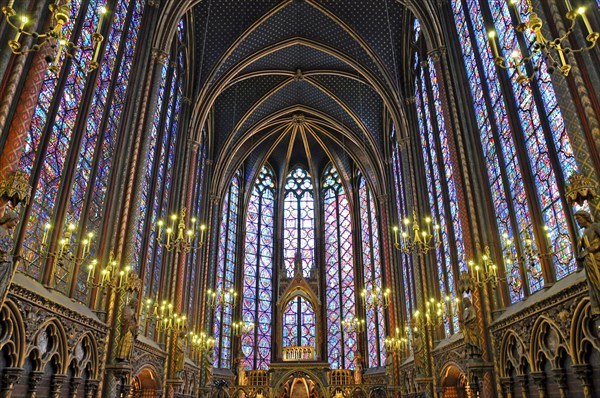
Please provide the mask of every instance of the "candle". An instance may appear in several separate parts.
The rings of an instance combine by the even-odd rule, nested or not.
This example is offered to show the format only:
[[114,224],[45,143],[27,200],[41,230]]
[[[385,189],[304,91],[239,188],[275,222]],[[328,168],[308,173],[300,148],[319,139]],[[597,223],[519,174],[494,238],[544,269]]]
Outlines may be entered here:
[[8,3],[7,7],[9,8],[13,8],[14,2],[14,0],[10,0]]
[[47,242],[48,235],[49,231],[51,228],[51,224],[47,223],[44,226],[44,233],[42,239],[42,245],[45,245]]
[[519,14],[518,4],[517,0],[511,0],[510,2],[513,7],[514,7],[517,23],[519,25],[521,25],[520,12]]
[[162,220],[158,220],[157,224],[158,228],[158,233],[157,240],[161,241],[160,240],[162,235],[162,227],[164,223]]
[[192,231],[191,229],[187,231],[188,240],[188,244],[191,244],[193,237],[193,229]]
[[119,287],[123,287],[122,286],[123,277],[125,273],[122,269],[119,273]]
[[88,272],[86,282],[89,282],[90,279],[97,261],[95,258],[88,266]]
[[54,62],[54,67],[57,68],[56,64],[57,65],[60,59],[60,57],[64,48],[66,44],[66,40],[63,39],[59,40],[59,48],[58,48]]
[[107,11],[106,7],[102,6],[101,8],[100,6],[99,13],[100,14],[99,21],[97,27],[96,33],[99,34],[100,34],[103,19]]
[[26,16],[22,16],[21,19],[21,24],[19,27],[19,29],[16,34],[14,40],[16,42],[18,42],[22,33],[23,29],[24,31],[25,26],[28,22],[29,21],[27,17]]
[[489,41],[492,47],[494,55],[496,59],[500,58],[499,55],[497,45],[495,40],[496,34],[496,32],[492,30],[493,31],[489,31],[488,34]]
[[200,227],[200,244],[203,244],[204,234],[206,229],[206,225],[204,224],[203,223]]
[[393,228],[394,234],[394,244],[397,246],[399,246],[398,237],[398,226],[394,226]]
[[[585,7],[579,7],[577,11],[578,14],[581,15],[583,21],[586,28],[588,32],[588,39],[594,32],[592,29],[588,19],[586,15],[585,16],[585,11],[586,11]],[[589,38],[588,41],[590,41]]]

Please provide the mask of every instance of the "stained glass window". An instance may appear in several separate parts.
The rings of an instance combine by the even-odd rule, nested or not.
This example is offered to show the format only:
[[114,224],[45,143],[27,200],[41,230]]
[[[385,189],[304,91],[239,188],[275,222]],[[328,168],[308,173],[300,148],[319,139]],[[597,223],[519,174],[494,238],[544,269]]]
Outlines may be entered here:
[[283,347],[296,346],[309,346],[316,347],[316,316],[312,304],[305,298],[301,296],[297,296],[287,303],[283,316]]
[[354,369],[354,353],[357,348],[357,337],[355,332],[343,328],[342,320],[356,318],[354,275],[352,248],[352,226],[349,202],[337,170],[330,164],[324,171],[322,186],[324,205],[324,224],[325,274],[326,292],[328,357],[330,365],[333,369]]
[[247,369],[267,369],[270,362],[271,348],[271,343],[273,292],[272,278],[273,273],[274,218],[275,204],[275,178],[271,168],[263,166],[260,171],[254,185],[247,209],[245,250],[242,297],[242,321],[247,324],[251,323],[255,326],[253,330],[242,336],[241,347]]
[[[541,241],[543,247],[548,242],[541,224],[547,226],[549,232],[550,250],[557,254],[552,259],[555,266],[557,280],[574,271],[570,245],[564,243],[568,241],[565,206],[559,195],[559,178],[563,179],[576,170],[571,147],[546,66],[542,64],[539,74],[539,81],[523,85],[517,82],[515,71],[509,71],[507,77],[511,89],[502,91],[487,36],[486,26],[481,7],[489,7],[500,44],[501,55],[508,56],[515,51],[520,54],[528,50],[518,45],[506,0],[483,2],[476,0],[452,0],[452,6],[467,73],[480,134],[481,143],[487,166],[487,172],[500,235],[516,240],[517,246],[507,244],[506,239],[501,242],[505,260],[506,272],[509,279],[511,301],[515,302],[525,297],[524,282],[531,294],[544,286],[544,279],[539,261],[535,256],[524,264],[519,264],[507,258],[515,258],[518,250],[522,251],[528,238],[532,236],[532,249],[537,250]],[[507,115],[507,104],[513,102],[519,122],[518,126],[510,126]],[[534,184],[528,184],[535,192],[529,193],[525,191],[521,172],[531,174]],[[543,215],[535,229],[530,206],[537,206]],[[522,151],[528,162],[519,161],[517,151]],[[525,8],[523,2],[518,5],[523,17]],[[548,120],[549,126],[544,127],[542,120]],[[555,152],[557,157],[554,161],[549,156]],[[540,232],[538,237],[533,231]]]
[[[398,143],[396,135],[397,133],[394,125],[392,125],[392,132],[391,136],[392,144],[392,161],[394,180],[394,189],[396,196],[396,208],[398,212],[398,223],[401,223],[408,216],[407,209],[407,204],[404,189],[404,177],[401,160],[400,147]],[[400,258],[402,273],[402,278],[404,293],[405,314],[408,318],[415,310],[414,278],[411,260],[408,255],[401,253]]]
[[[77,158],[74,179],[70,187],[71,199],[67,206],[67,222],[79,223],[80,231],[96,230],[102,218],[103,206],[114,149],[114,144],[130,76],[131,64],[137,43],[144,4],[142,0],[121,1],[115,3],[114,18],[104,42],[105,52],[94,81],[88,78],[87,67],[93,55],[91,37],[98,23],[98,9],[102,2],[98,0],[86,2],[75,0],[71,3],[71,15],[65,30],[73,33],[75,25],[81,24],[82,28],[78,35],[69,37],[79,47],[71,61],[62,56],[59,63],[63,69],[56,75],[48,69],[46,74],[34,113],[24,152],[20,160],[20,167],[33,175],[38,167],[40,171],[40,180],[34,188],[31,214],[25,226],[24,259],[23,265],[31,276],[38,277],[41,264],[38,251],[44,224],[51,221],[58,192],[64,188],[62,178],[67,157]],[[86,300],[86,291],[83,280],[79,278],[74,292],[68,292],[68,277],[74,273],[70,270],[59,268],[56,273],[57,288],[66,293],[73,293],[77,299]],[[85,130],[75,132],[75,124],[79,118],[85,118],[87,122]],[[48,148],[41,154],[40,141],[45,133],[50,137]],[[72,147],[74,134],[81,134],[81,147]],[[84,90],[93,90],[88,103],[84,101]],[[57,86],[62,80],[65,84],[57,91]],[[85,208],[88,214],[81,214]],[[81,112],[85,109],[89,116]]]
[[300,251],[302,262],[303,276],[308,277],[314,264],[314,247],[315,243],[314,232],[314,195],[312,178],[306,170],[300,167],[296,167],[291,171],[286,179],[284,198],[284,226],[283,235],[284,267],[289,278],[293,277],[294,273],[294,261],[297,251]]
[[[224,197],[222,217],[220,227],[220,236],[218,250],[215,290],[221,294],[234,288],[234,274],[236,261],[237,235],[240,194],[241,173],[238,171],[234,177]],[[231,366],[233,305],[217,305],[214,314],[214,335],[217,342],[215,348],[216,353],[214,367],[227,368]],[[218,296],[216,301],[221,301]]]
[[359,201],[362,260],[363,264],[365,285],[368,292],[365,296],[368,362],[369,367],[383,366],[385,362],[385,351],[382,344],[385,337],[385,319],[383,307],[374,304],[372,292],[383,286],[382,264],[379,237],[379,231],[375,198],[368,187],[365,178],[360,174],[359,179]]

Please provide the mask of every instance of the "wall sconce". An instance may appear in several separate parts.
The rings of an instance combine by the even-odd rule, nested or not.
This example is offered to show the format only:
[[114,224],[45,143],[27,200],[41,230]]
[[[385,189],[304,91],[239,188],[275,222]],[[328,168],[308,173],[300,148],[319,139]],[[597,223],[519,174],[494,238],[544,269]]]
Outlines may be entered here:
[[184,313],[178,314],[172,310],[174,309],[174,304],[165,300],[159,303],[158,299],[155,299],[153,304],[152,298],[145,299],[144,307],[146,315],[146,322],[153,319],[156,323],[157,332],[166,331],[170,331],[179,332],[187,328],[187,317]]
[[138,289],[141,287],[141,280],[129,265],[121,268],[118,260],[114,258],[114,254],[111,252],[107,263],[100,272],[100,281],[96,283],[93,279],[94,271],[98,266],[98,260],[96,259],[91,261],[87,268],[88,270],[86,281],[86,285],[89,287],[95,287],[103,289],[107,289],[109,288],[117,291],[130,291]]
[[169,252],[175,250],[179,253],[182,252],[186,253],[193,249],[197,249],[202,247],[204,243],[204,236],[206,228],[206,225],[202,224],[199,228],[200,230],[198,246],[192,246],[197,231],[195,231],[197,219],[193,216],[190,220],[190,225],[186,226],[185,218],[186,216],[186,208],[184,207],[181,211],[179,216],[176,212],[170,216],[171,225],[165,229],[166,240],[163,242],[163,229],[167,222],[158,219],[157,224],[158,229],[156,241]]
[[[553,251],[545,253],[534,247],[534,243],[528,230],[526,228],[523,233],[524,243],[521,256],[517,255],[513,252],[513,248],[514,240],[505,232],[502,236],[505,242],[505,264],[518,263],[522,263],[526,265],[528,271],[535,277],[540,271],[537,270],[535,266],[535,261],[554,256],[556,253]],[[552,247],[550,233],[548,227],[544,226],[543,228],[546,240],[547,247]]]
[[470,275],[474,283],[482,287],[486,283],[490,282],[494,287],[498,285],[500,281],[504,281],[507,279],[498,277],[498,268],[492,259],[489,246],[485,246],[483,254],[481,258],[481,263],[477,263],[473,260],[468,261]]
[[190,350],[192,354],[197,354],[201,356],[206,353],[211,352],[214,348],[215,343],[215,339],[209,336],[206,332],[203,331],[198,333],[192,332],[188,334],[190,345]]
[[[420,254],[424,254],[435,247],[440,243],[440,226],[436,223],[432,223],[433,219],[429,216],[425,218],[425,227],[419,226],[418,218],[413,208],[413,219],[412,228],[410,226],[411,222],[407,217],[403,221],[404,227],[400,226],[393,226],[394,236],[394,247],[407,255],[413,253]],[[434,241],[434,235],[437,235],[436,239]],[[432,235],[432,227],[434,232]],[[412,234],[409,232],[412,229]]]
[[235,309],[237,302],[237,292],[232,288],[229,289],[215,289],[217,290],[208,289],[207,293],[209,306],[214,309],[218,306],[223,307],[230,306]]
[[342,320],[342,327],[346,330],[348,334],[356,333],[360,333],[364,332],[365,328],[365,319],[360,318],[356,317],[350,317]]
[[389,288],[383,288],[379,286],[374,286],[373,282],[369,288],[366,287],[362,289],[361,296],[365,308],[374,308],[381,307],[384,309],[389,307],[390,303],[391,289]]
[[[53,265],[57,264],[66,269],[71,264],[80,264],[86,260],[90,253],[91,244],[93,240],[94,236],[93,232],[86,233],[78,246],[76,235],[75,237],[76,224],[72,223],[67,223],[58,244],[57,251],[52,253],[47,252],[49,235],[52,228],[51,223],[46,223],[44,226],[44,230],[41,243],[40,253],[45,253],[44,258],[51,256],[53,256]],[[79,246],[83,246],[78,256],[76,252],[73,252],[73,248],[77,248]]]
[[233,335],[237,337],[242,336],[249,333],[253,330],[254,330],[254,323],[250,322],[245,322],[240,320],[240,321],[232,323],[232,327]]
[[443,300],[436,300],[434,297],[425,302],[425,311],[418,310],[414,312],[413,319],[414,331],[416,331],[420,328],[427,327],[438,327],[442,325],[445,319],[452,318],[454,314],[456,314],[458,310],[458,298],[453,299],[449,296],[445,296]]
[[[9,26],[13,28],[16,32],[15,37],[7,43],[14,54],[20,55],[39,50],[48,45],[54,48],[58,47],[54,58],[50,55],[46,56],[46,61],[50,64],[49,68],[53,73],[57,73],[60,69],[58,64],[63,53],[69,58],[73,58],[73,52],[79,49],[74,42],[71,42],[63,32],[64,27],[70,22],[71,6],[70,0],[57,0],[53,3],[49,5],[50,15],[49,31],[43,32],[35,32],[26,29],[30,22],[29,18],[25,15],[18,16],[16,23],[12,20],[17,16],[16,12],[13,8],[14,0],[10,0],[7,6],[2,7],[2,11]],[[107,9],[104,6],[99,9],[100,18],[96,29],[92,36],[93,58],[89,66],[88,71],[96,70],[99,66],[99,52],[104,38],[101,33],[102,22],[107,13]],[[38,41],[29,48],[24,48],[19,41],[22,36],[29,36]]]
[[[571,22],[564,35],[549,39],[545,37],[542,31],[543,22],[538,14],[534,12],[531,0],[527,0],[527,12],[529,16],[528,21],[521,21],[518,5],[518,0],[509,0],[515,12],[517,22],[516,31],[524,35],[526,40],[531,43],[529,56],[522,56],[519,49],[515,49],[507,59],[500,56],[496,41],[497,33],[493,29],[487,33],[495,58],[496,65],[503,69],[514,69],[518,75],[517,81],[522,84],[532,79],[539,70],[544,59],[549,61],[548,72],[552,74],[557,67],[564,76],[568,75],[571,69],[566,57],[568,53],[578,53],[594,49],[599,36],[598,32],[593,31],[585,13],[586,7],[580,7],[575,10],[572,8],[569,0],[565,0],[567,10],[566,19]],[[578,48],[564,47],[565,42],[574,31],[577,21],[580,17],[587,31],[586,40],[589,44],[585,47]],[[533,74],[528,75],[524,65],[532,63]],[[536,60],[537,64],[533,65]]]

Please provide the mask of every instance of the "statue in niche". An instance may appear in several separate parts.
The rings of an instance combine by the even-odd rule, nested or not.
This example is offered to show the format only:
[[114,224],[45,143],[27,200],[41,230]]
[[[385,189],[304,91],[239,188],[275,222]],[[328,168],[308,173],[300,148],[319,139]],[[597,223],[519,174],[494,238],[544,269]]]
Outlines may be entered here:
[[463,313],[460,322],[466,348],[467,357],[472,358],[481,356],[481,347],[480,347],[477,329],[477,318],[474,306],[473,306],[469,297],[463,297]]
[[354,383],[357,384],[362,384],[362,372],[363,368],[362,361],[362,356],[357,351],[355,354],[354,363],[355,367],[354,372]]
[[412,345],[415,371],[417,376],[421,376],[426,374],[425,361],[424,355],[425,353],[425,348],[423,338],[421,331],[415,331],[412,336]]
[[591,316],[596,319],[600,318],[600,223],[593,222],[591,215],[587,211],[580,210],[575,213],[575,219],[579,227],[584,230],[578,241],[578,246],[576,252],[576,257],[579,267],[584,267],[589,290],[589,295],[591,306]]
[[136,315],[137,299],[133,298],[123,309],[122,320],[122,333],[116,358],[120,362],[128,362],[133,351],[135,340],[137,337],[137,317]]
[[0,219],[0,302],[1,304],[7,292],[7,291],[12,278],[15,261],[11,253],[13,246],[13,240],[12,236],[19,219],[18,213],[10,209],[6,209],[3,216]]
[[183,373],[185,365],[184,341],[186,334],[187,334],[185,330],[181,330],[175,335],[176,341],[174,353],[174,367],[175,377],[179,379],[183,379]]

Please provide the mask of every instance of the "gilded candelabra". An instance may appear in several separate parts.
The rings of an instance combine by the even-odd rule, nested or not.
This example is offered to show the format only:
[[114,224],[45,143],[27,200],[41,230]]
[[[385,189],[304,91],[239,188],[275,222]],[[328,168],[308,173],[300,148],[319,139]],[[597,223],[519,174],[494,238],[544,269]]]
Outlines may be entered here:
[[437,246],[440,242],[440,228],[439,224],[433,222],[433,220],[430,216],[425,217],[425,226],[420,225],[415,209],[413,209],[413,221],[411,227],[411,222],[407,217],[403,221],[403,226],[393,226],[394,238],[394,247],[406,254],[424,254]]
[[[49,28],[47,31],[39,32],[27,29],[31,22],[28,16],[24,15],[17,16],[17,12],[13,8],[14,0],[11,0],[6,6],[2,7],[2,11],[9,26],[16,31],[14,38],[8,41],[8,45],[14,54],[20,55],[39,50],[46,46],[53,48],[57,48],[54,58],[50,55],[46,56],[46,61],[50,64],[49,68],[53,73],[57,73],[60,69],[59,62],[63,54],[69,58],[73,58],[74,51],[80,48],[68,38],[64,31],[70,20],[72,9],[70,0],[57,0],[49,5],[50,17]],[[103,21],[107,14],[107,8],[103,6],[99,8],[99,21],[96,29],[92,36],[93,57],[88,67],[88,71],[94,70],[99,67],[99,55],[102,43],[104,38],[101,32]],[[20,41],[22,36],[28,36],[34,39],[36,43],[29,47],[24,47]]]
[[[503,58],[499,53],[496,39],[498,35],[495,30],[489,30],[488,36],[495,58],[496,65],[503,69],[514,69],[517,74],[517,81],[522,84],[532,79],[539,70],[543,61],[549,61],[548,72],[553,73],[554,69],[558,69],[566,77],[572,69],[567,58],[568,53],[579,53],[593,49],[598,41],[599,33],[593,30],[586,15],[586,7],[580,7],[573,9],[569,0],[564,0],[567,12],[565,17],[570,23],[565,33],[560,36],[547,38],[542,30],[543,24],[542,20],[534,10],[531,0],[526,0],[528,20],[522,21],[519,9],[519,0],[509,0],[515,12],[517,24],[515,29],[518,33],[523,34],[529,48],[529,55],[523,56],[518,48],[513,50],[509,57]],[[570,36],[574,33],[578,20],[581,20],[587,32],[585,35],[586,45],[578,48],[568,46]],[[525,68],[526,64],[531,64],[532,70],[529,75]]]
[[186,223],[186,209],[184,206],[179,215],[175,212],[169,217],[171,225],[167,225],[168,222],[161,220],[157,220],[157,242],[168,251],[174,251],[186,253],[193,249],[197,249],[203,246],[204,242],[204,237],[206,225],[202,224],[199,228],[200,232],[198,246],[192,246],[197,232],[196,227],[197,219],[194,217],[191,218],[189,224]]

